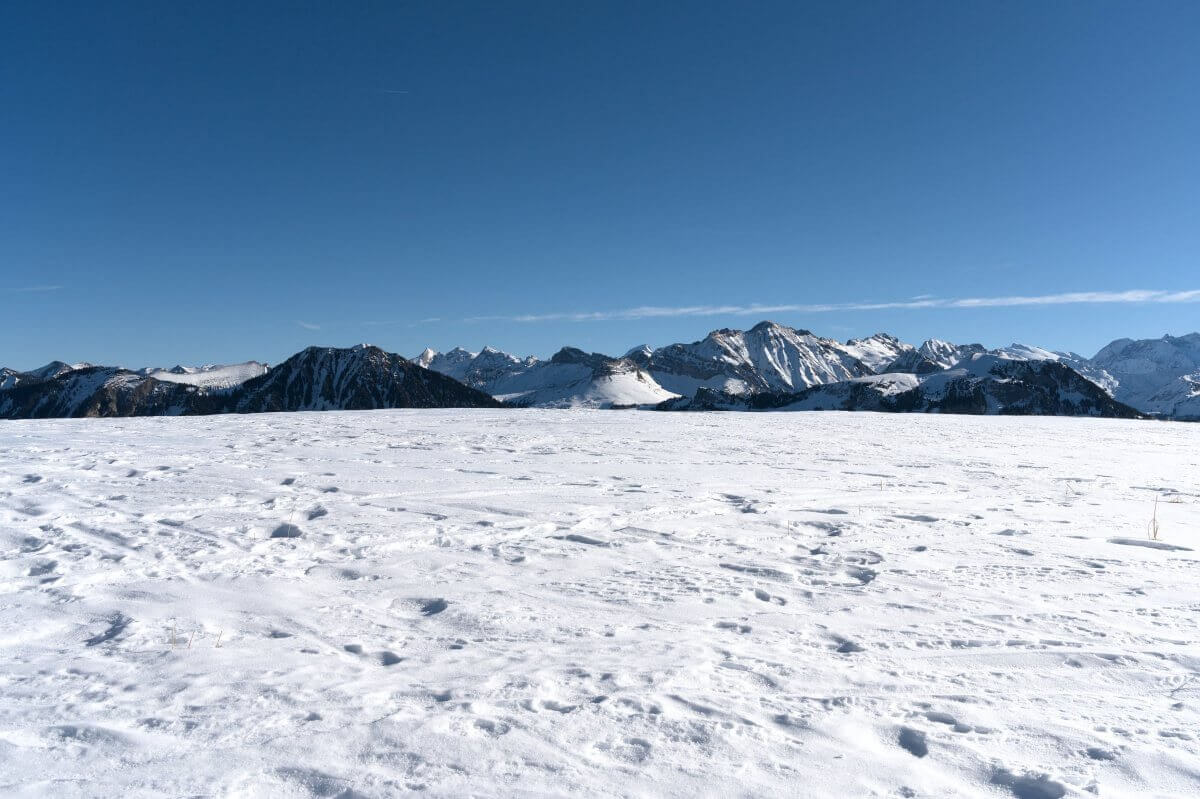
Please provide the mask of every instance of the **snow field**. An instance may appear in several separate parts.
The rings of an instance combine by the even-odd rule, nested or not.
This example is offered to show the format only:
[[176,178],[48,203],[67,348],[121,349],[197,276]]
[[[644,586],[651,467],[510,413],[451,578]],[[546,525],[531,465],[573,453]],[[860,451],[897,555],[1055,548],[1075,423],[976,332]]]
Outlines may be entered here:
[[[1191,796],[1200,791],[1200,426],[1114,420],[861,414],[664,414],[640,412],[454,410],[7,422],[0,429],[0,793],[8,796],[319,796],[461,795],[735,796]],[[1156,496],[1159,541],[1146,538]]]

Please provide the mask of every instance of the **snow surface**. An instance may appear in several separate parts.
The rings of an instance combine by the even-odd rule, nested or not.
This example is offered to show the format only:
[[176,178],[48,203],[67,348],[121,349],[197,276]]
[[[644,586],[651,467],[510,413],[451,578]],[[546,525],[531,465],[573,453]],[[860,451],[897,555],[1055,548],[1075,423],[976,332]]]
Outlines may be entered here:
[[[1195,796],[1200,790],[1200,512],[1200,426],[1111,420],[843,414],[663,414],[639,412],[458,410],[8,422],[0,426],[0,794],[7,796],[385,796],[389,795],[940,796]],[[1145,536],[1157,496],[1158,543]]]

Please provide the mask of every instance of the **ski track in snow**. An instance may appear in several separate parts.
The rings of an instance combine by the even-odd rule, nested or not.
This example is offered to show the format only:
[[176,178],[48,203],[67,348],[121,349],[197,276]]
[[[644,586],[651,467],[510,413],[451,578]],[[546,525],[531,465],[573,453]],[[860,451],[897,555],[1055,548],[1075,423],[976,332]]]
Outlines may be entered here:
[[[667,414],[583,411],[388,411],[4,423],[0,430],[0,793],[9,796],[384,796],[420,791],[431,795],[894,796],[1193,796],[1200,792],[1200,426],[1107,420],[854,414]],[[1162,547],[1143,546],[1156,495]]]

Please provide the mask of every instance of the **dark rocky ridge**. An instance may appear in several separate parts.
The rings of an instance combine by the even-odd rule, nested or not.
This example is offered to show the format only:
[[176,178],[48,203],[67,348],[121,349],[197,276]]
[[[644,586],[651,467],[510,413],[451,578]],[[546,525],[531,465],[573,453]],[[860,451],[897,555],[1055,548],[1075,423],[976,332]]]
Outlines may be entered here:
[[377,347],[362,345],[349,349],[309,347],[261,376],[249,380],[229,396],[224,410],[240,413],[309,410],[365,410],[391,408],[498,407],[502,404],[490,396],[450,378],[415,365],[402,356],[386,352]]
[[1134,419],[1144,416],[1136,410],[1113,399],[1097,386],[1068,367],[1054,361],[1024,361],[981,358],[975,370],[957,369],[920,379],[911,377],[915,385],[910,385],[891,375],[832,383],[811,387],[799,392],[773,392],[742,396],[706,389],[699,390],[695,397],[670,400],[659,405],[658,410],[825,410],[1006,415],[1086,416]]

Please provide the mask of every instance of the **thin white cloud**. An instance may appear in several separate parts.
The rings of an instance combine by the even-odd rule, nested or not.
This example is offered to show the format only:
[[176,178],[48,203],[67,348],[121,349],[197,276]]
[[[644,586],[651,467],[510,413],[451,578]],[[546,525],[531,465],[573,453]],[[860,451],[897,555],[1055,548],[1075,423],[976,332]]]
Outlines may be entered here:
[[623,321],[660,318],[713,316],[753,316],[783,313],[822,313],[877,310],[942,308],[975,308],[1091,304],[1185,303],[1200,302],[1200,289],[1177,291],[1151,290],[1131,290],[1116,292],[1073,292],[1048,295],[950,298],[920,297],[904,301],[808,304],[697,305],[689,306],[640,306],[621,310],[484,316],[469,317],[464,322],[507,321],[529,323],[555,321],[585,322],[590,321]]
[[9,288],[5,290],[14,293],[28,293],[51,292],[61,290],[65,287],[59,285],[32,285],[34,286],[16,287]]
[[442,317],[430,317],[413,321],[411,320],[370,320],[361,322],[362,325],[371,327],[382,326],[396,326],[401,325],[407,327],[415,327],[426,324],[436,323],[442,321]]
[[301,327],[307,330],[311,330],[315,331],[321,329],[320,325],[308,322],[302,321],[297,321],[297,324]]

